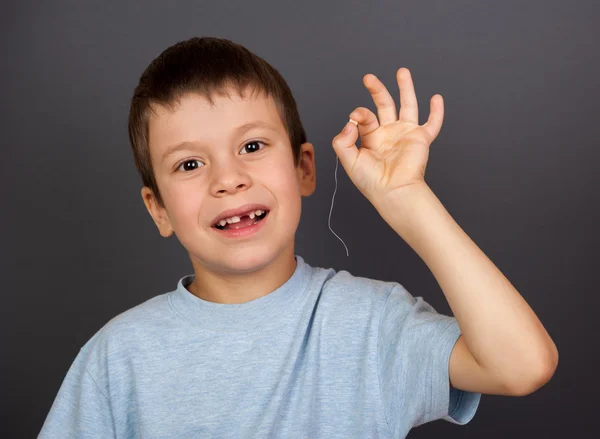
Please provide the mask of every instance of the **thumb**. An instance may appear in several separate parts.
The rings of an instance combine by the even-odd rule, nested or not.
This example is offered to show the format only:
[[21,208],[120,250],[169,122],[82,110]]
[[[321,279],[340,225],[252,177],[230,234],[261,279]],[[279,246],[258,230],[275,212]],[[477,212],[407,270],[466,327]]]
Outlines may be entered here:
[[358,138],[358,131],[357,124],[354,120],[350,119],[346,124],[344,128],[332,141],[332,145],[334,150],[346,172],[350,175],[350,171],[357,158],[359,152],[355,143]]

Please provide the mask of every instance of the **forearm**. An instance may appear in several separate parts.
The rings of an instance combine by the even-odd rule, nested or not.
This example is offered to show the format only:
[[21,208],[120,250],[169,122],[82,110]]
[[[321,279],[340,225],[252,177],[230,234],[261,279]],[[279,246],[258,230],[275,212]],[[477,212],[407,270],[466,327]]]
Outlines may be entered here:
[[481,367],[491,370],[504,377],[521,377],[525,374],[536,376],[547,373],[549,368],[553,371],[558,359],[557,349],[541,322],[523,298],[500,271],[459,226],[427,185],[411,187],[403,193],[385,200],[375,206],[384,219],[411,247],[424,261],[438,282],[458,323],[469,350]]

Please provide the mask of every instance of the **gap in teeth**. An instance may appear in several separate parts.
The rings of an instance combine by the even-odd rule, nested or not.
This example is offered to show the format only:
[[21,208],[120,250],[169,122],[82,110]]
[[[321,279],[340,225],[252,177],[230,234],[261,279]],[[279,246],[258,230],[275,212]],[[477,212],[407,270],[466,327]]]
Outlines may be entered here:
[[[222,227],[224,228],[225,224],[230,224],[239,222],[242,218],[238,216],[234,216],[232,217],[220,220],[218,224]],[[252,211],[248,214],[249,218],[254,220],[255,216],[259,216],[265,213],[266,211],[258,209],[259,210]]]

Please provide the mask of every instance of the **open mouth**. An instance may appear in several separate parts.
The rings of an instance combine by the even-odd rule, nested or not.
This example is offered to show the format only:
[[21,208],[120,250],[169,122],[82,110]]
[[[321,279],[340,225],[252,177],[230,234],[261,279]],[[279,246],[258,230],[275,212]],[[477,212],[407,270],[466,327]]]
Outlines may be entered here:
[[[254,225],[261,221],[266,217],[269,212],[267,209],[261,215],[257,215],[253,212],[249,212],[249,213],[239,217],[239,221],[233,222],[228,222],[222,226],[220,223],[215,224],[213,227],[219,230],[229,230],[231,229],[235,230],[240,229]],[[253,215],[253,218],[249,217]]]

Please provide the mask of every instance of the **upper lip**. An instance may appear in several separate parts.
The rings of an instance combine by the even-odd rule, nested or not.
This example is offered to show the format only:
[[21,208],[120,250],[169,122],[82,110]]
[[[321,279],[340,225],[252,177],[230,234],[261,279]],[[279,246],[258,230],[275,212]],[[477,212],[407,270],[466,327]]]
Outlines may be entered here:
[[250,203],[241,206],[237,208],[233,209],[226,210],[222,212],[216,217],[212,220],[211,226],[213,226],[223,219],[229,218],[235,216],[239,216],[242,214],[252,211],[259,210],[259,209],[265,211],[269,210],[265,205],[254,203]]

